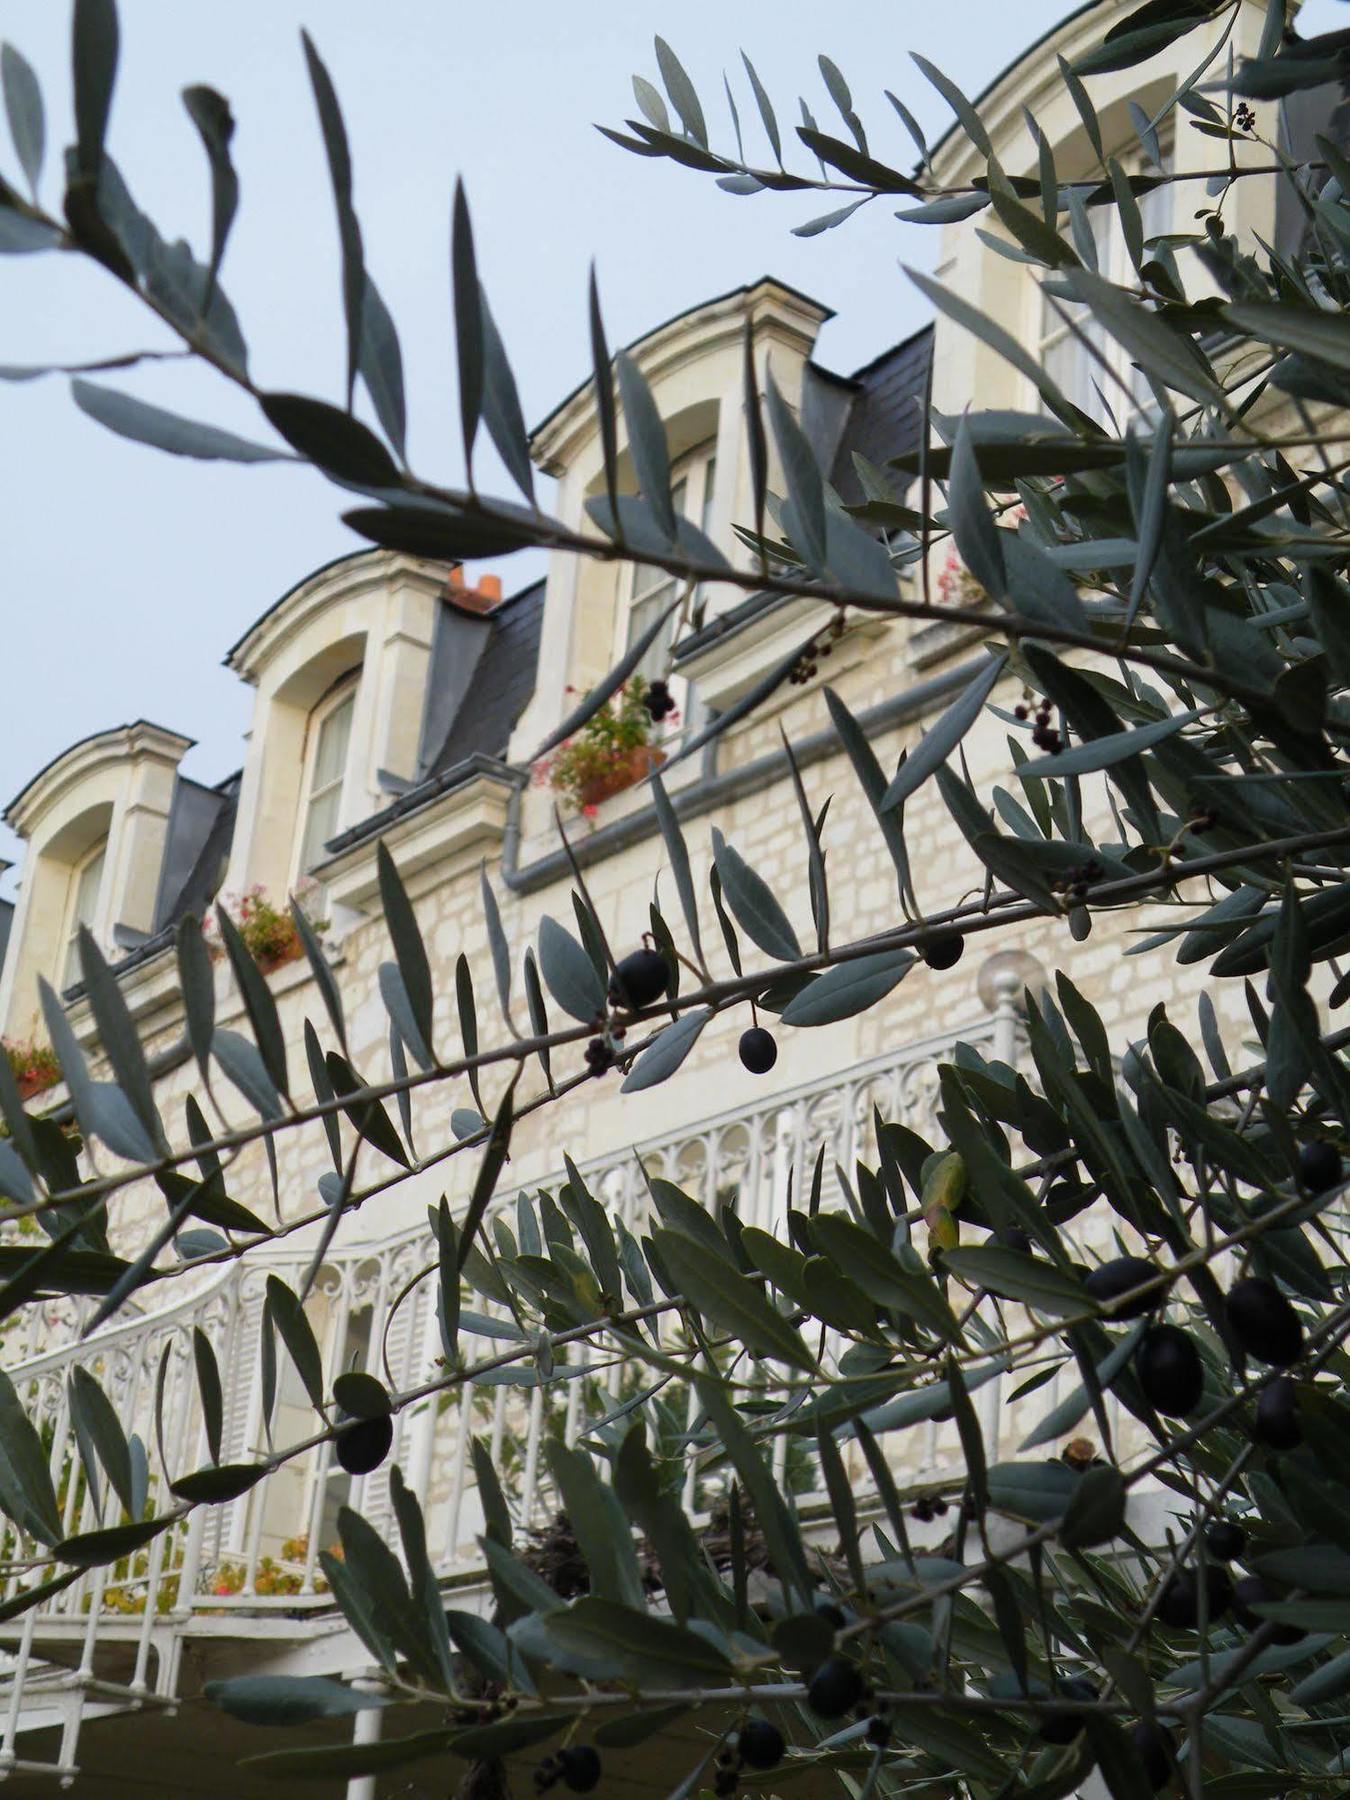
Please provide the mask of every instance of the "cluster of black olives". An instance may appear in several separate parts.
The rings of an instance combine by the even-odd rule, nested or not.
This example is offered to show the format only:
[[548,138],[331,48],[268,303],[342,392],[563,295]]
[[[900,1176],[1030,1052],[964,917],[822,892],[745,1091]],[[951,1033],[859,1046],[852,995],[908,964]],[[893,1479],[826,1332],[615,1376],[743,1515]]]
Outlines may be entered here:
[[644,694],[642,703],[653,723],[659,723],[671,714],[677,711],[677,705],[664,680],[657,679],[650,682]]
[[[1230,1613],[1242,1629],[1253,1632],[1265,1621],[1253,1610],[1256,1606],[1279,1598],[1258,1575],[1234,1580],[1224,1565],[1244,1555],[1248,1534],[1234,1521],[1223,1517],[1213,1520],[1205,1529],[1205,1545],[1213,1561],[1205,1566],[1203,1585],[1197,1568],[1182,1568],[1173,1574],[1162,1589],[1155,1611],[1162,1623],[1179,1630],[1196,1630],[1200,1621],[1202,1584],[1205,1616],[1210,1624]],[[1302,1627],[1282,1623],[1272,1627],[1271,1643],[1281,1646],[1296,1644],[1307,1634]]]
[[[1065,747],[1060,733],[1051,724],[1052,711],[1048,702],[1040,702],[1035,713],[1032,735],[1033,744],[1048,754],[1056,754]],[[1015,716],[1023,722],[1031,717],[1031,708],[1025,704],[1018,704],[1014,710]]]
[[598,1785],[602,1771],[601,1759],[598,1751],[590,1744],[565,1747],[544,1759],[536,1767],[533,1778],[536,1789],[541,1793],[548,1791],[560,1782],[571,1791],[581,1793],[591,1792]]
[[868,1717],[867,1740],[878,1746],[889,1742],[891,1728],[886,1703],[872,1701],[869,1689],[858,1666],[849,1658],[835,1654],[822,1661],[809,1676],[806,1701],[819,1718],[830,1720],[841,1719],[852,1711]]

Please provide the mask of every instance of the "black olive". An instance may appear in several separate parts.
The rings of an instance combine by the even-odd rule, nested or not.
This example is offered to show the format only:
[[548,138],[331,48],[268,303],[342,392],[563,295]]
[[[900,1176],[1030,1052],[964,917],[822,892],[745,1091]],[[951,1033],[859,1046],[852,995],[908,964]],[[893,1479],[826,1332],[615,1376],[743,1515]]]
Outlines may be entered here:
[[1131,1726],[1128,1734],[1135,1753],[1141,1764],[1145,1778],[1153,1792],[1161,1791],[1171,1779],[1175,1762],[1175,1751],[1171,1735],[1153,1720],[1139,1720]]
[[[1155,1615],[1161,1622],[1175,1629],[1193,1630],[1198,1627],[1200,1611],[1200,1582],[1196,1570],[1184,1567],[1168,1580],[1163,1590]],[[1211,1625],[1229,1609],[1233,1595],[1233,1584],[1226,1570],[1216,1565],[1209,1565],[1206,1571],[1207,1619]]]
[[739,1775],[735,1769],[722,1769],[717,1772],[713,1785],[713,1791],[718,1800],[730,1800],[730,1796],[735,1794],[739,1785]]
[[393,1437],[393,1421],[388,1415],[356,1420],[339,1428],[334,1441],[334,1450],[338,1463],[348,1474],[366,1474],[377,1468],[389,1453]]
[[577,1745],[563,1748],[558,1754],[563,1782],[571,1790],[577,1792],[589,1792],[598,1785],[602,1771],[600,1754],[592,1745]]
[[841,1718],[852,1710],[862,1699],[865,1687],[860,1671],[853,1662],[838,1656],[830,1656],[816,1669],[808,1685],[807,1700],[813,1711],[825,1719]]
[[815,1614],[836,1630],[842,1629],[846,1622],[844,1612],[834,1601],[823,1600],[816,1603],[815,1608]]
[[755,1074],[764,1074],[773,1068],[777,1059],[777,1044],[771,1033],[762,1027],[750,1027],[744,1031],[739,1040],[738,1051],[740,1060],[746,1069]]
[[1227,1312],[1232,1329],[1243,1349],[1258,1362],[1284,1367],[1297,1361],[1303,1346],[1303,1327],[1291,1304],[1268,1279],[1250,1276],[1235,1283],[1227,1297]]
[[[1088,1295],[1101,1306],[1158,1275],[1157,1265],[1145,1259],[1133,1256],[1122,1256],[1111,1260],[1090,1271],[1084,1282]],[[1137,1298],[1124,1307],[1114,1311],[1110,1317],[1117,1320],[1126,1320],[1141,1316],[1155,1309],[1165,1299],[1166,1289],[1156,1286],[1149,1294]]]
[[965,936],[955,931],[935,934],[920,941],[918,947],[921,958],[930,969],[944,970],[953,966],[960,960],[965,948]]
[[[1234,1589],[1234,1615],[1238,1624],[1248,1631],[1254,1631],[1263,1625],[1272,1623],[1249,1609],[1256,1605],[1277,1599],[1259,1576],[1248,1576],[1239,1581]],[[1273,1625],[1272,1644],[1280,1646],[1288,1646],[1300,1642],[1307,1634],[1305,1629],[1291,1624]]]
[[1343,1167],[1341,1153],[1331,1144],[1323,1140],[1315,1140],[1300,1146],[1298,1168],[1300,1184],[1312,1194],[1321,1194],[1338,1185],[1342,1181]]
[[[1082,1732],[1086,1715],[1080,1712],[1051,1712],[1041,1714],[1039,1736],[1042,1742],[1058,1746],[1071,1744]],[[1085,1678],[1073,1677],[1059,1682],[1056,1689],[1057,1695],[1074,1700],[1089,1701],[1097,1698],[1098,1690],[1095,1684]]]
[[1247,1542],[1247,1532],[1239,1525],[1228,1519],[1221,1518],[1213,1521],[1206,1528],[1205,1541],[1211,1555],[1221,1561],[1230,1561],[1241,1557]]
[[992,1234],[992,1239],[999,1245],[1027,1254],[1032,1252],[1033,1246],[1030,1237],[1022,1228],[1015,1226],[1006,1226],[996,1229]]
[[1254,1434],[1259,1442],[1271,1449],[1283,1451],[1297,1448],[1304,1438],[1299,1418],[1297,1389],[1288,1376],[1279,1376],[1262,1390],[1257,1401]]
[[741,1759],[752,1768],[767,1769],[776,1766],[783,1758],[786,1746],[782,1732],[768,1720],[755,1717],[746,1720],[739,1733],[738,1748]]
[[643,948],[619,960],[611,974],[608,991],[609,1004],[636,1010],[653,1004],[667,992],[670,984],[670,969],[664,956],[656,950]]
[[892,1732],[892,1725],[889,1719],[881,1715],[873,1715],[867,1720],[866,1737],[867,1741],[876,1746],[884,1746],[889,1743]]
[[1202,1397],[1204,1383],[1202,1362],[1194,1341],[1186,1331],[1169,1324],[1156,1324],[1145,1329],[1135,1352],[1135,1372],[1147,1401],[1157,1411],[1174,1417],[1193,1412]]

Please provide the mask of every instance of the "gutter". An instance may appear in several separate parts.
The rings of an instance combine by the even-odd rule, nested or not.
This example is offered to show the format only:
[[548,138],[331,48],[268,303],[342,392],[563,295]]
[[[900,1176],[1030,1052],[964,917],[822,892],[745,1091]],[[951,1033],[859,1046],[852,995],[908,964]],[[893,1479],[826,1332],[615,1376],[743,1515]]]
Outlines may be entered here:
[[[668,794],[676,817],[686,821],[761,791],[785,778],[790,768],[786,751],[778,750],[732,770],[717,772],[717,738],[704,751],[702,780]],[[970,682],[986,663],[982,656],[965,660],[857,715],[859,725],[868,735],[879,734],[922,717]],[[518,894],[531,894],[565,877],[571,868],[566,851],[558,849],[523,865],[519,863],[521,794],[526,778],[523,771],[510,800],[503,839],[500,872],[507,889]],[[572,847],[578,864],[588,865],[658,834],[659,826],[653,805],[602,827]],[[832,726],[826,726],[792,745],[799,768],[809,766],[840,750],[840,742]]]

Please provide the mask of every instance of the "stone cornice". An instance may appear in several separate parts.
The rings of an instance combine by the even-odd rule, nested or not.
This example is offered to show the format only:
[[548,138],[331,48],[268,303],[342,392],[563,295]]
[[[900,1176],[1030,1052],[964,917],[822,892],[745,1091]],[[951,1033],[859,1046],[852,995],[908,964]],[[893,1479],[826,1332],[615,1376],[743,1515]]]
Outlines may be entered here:
[[[765,279],[695,307],[660,325],[627,348],[650,384],[726,345],[740,340],[748,317],[757,335],[762,331],[792,344],[805,359],[810,356],[821,325],[833,315],[831,309],[773,279]],[[530,440],[531,456],[546,473],[563,473],[598,426],[592,380],[579,385],[536,429]]]
[[3,820],[23,839],[31,836],[35,826],[64,797],[106,770],[144,759],[159,760],[176,767],[195,740],[143,719],[83,738],[47,764],[7,806]]
[[443,592],[449,565],[382,549],[370,549],[348,555],[311,574],[279,598],[228,652],[223,663],[248,683],[256,685],[265,669],[311,622],[329,608],[402,581],[421,586],[429,593]]

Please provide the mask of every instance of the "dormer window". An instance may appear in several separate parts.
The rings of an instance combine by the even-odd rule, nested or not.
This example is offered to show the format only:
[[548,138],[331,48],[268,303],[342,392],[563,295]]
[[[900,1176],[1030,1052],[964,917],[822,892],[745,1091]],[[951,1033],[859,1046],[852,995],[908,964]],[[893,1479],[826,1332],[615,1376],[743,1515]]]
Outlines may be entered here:
[[339,831],[344,786],[347,772],[358,677],[346,677],[337,689],[319,703],[311,715],[304,793],[303,828],[300,836],[297,876],[304,877],[324,858],[324,845]]
[[[707,534],[711,523],[716,465],[716,440],[710,440],[680,458],[672,472],[672,501],[676,516],[690,519]],[[628,572],[627,628],[621,650],[633,644],[668,607],[679,588],[678,580],[663,569],[634,564]],[[678,619],[673,613],[642,659],[636,672],[648,680],[664,675],[668,666],[670,647],[676,635]],[[702,583],[693,596],[697,606]]]
[[107,838],[97,843],[77,865],[73,873],[65,934],[65,946],[61,980],[63,991],[83,981],[83,968],[79,953],[79,934],[81,927],[94,928],[107,858]]

